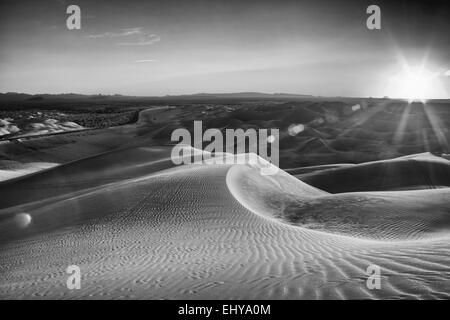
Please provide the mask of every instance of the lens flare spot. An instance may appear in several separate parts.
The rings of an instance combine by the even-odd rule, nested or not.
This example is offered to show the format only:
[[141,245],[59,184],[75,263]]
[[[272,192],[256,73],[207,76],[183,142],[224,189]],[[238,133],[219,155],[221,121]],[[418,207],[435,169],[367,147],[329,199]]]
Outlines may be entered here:
[[293,124],[288,127],[288,133],[292,136],[294,136],[304,131],[305,130],[305,126],[302,124]]
[[276,142],[275,141],[275,137],[272,135],[271,135],[267,138],[267,142],[270,143]]
[[354,112],[360,110],[361,108],[362,107],[358,104],[355,105],[354,104],[351,108],[353,112],[354,110]]
[[14,220],[17,226],[21,228],[26,228],[31,223],[32,219],[31,215],[30,215],[26,213],[18,213],[14,218]]
[[314,124],[318,124],[320,125],[324,123],[325,121],[325,119],[321,117],[320,117],[318,118],[317,118],[314,120],[313,121]]

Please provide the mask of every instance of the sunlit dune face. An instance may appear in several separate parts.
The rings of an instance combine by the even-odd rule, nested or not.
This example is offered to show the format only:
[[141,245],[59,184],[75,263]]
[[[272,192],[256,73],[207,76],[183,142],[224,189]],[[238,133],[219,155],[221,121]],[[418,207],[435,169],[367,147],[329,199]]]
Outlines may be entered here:
[[426,100],[438,97],[441,93],[439,92],[440,84],[438,84],[438,74],[433,73],[423,67],[404,67],[402,71],[396,75],[391,80],[392,92],[392,96],[406,99],[410,102],[417,101],[425,102]]

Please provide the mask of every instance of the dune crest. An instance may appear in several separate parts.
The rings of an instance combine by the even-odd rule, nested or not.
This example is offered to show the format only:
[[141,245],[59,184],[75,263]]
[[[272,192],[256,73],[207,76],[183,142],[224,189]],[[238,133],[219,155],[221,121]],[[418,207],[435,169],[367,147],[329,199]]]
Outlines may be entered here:
[[444,158],[436,156],[430,153],[423,153],[386,160],[381,160],[348,166],[339,166],[335,168],[315,168],[315,171],[303,173],[299,170],[291,170],[300,179],[307,183],[332,193],[337,193],[367,191],[413,190],[432,189],[450,187],[450,161]]
[[245,207],[253,212],[270,218],[274,218],[293,225],[329,233],[372,240],[408,240],[429,239],[450,236],[450,213],[446,208],[450,208],[450,188],[446,189],[426,191],[349,193],[333,195],[315,188],[294,178],[282,170],[277,175],[265,177],[249,166],[234,166],[229,171],[227,177],[227,184],[234,197]]

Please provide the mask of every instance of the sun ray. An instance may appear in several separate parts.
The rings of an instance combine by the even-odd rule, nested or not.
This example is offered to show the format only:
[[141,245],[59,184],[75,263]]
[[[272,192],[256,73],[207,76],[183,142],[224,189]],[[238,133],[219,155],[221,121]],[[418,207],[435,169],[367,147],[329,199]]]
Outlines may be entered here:
[[404,109],[402,115],[402,116],[393,139],[394,144],[398,144],[402,142],[403,137],[404,133],[410,114],[411,108],[411,104],[408,103]]
[[340,137],[345,136],[345,135],[356,127],[362,125],[367,122],[367,121],[378,113],[385,109],[388,104],[391,101],[387,100],[382,100],[382,101],[373,106],[370,107],[359,113],[353,117],[352,117],[346,121],[343,122],[343,126],[347,127],[346,128],[343,132],[338,135],[338,137]]
[[444,153],[449,153],[450,151],[449,144],[447,139],[442,128],[443,127],[440,122],[439,118],[435,115],[432,109],[432,105],[426,104],[424,106],[424,110],[427,117],[440,146],[443,150]]

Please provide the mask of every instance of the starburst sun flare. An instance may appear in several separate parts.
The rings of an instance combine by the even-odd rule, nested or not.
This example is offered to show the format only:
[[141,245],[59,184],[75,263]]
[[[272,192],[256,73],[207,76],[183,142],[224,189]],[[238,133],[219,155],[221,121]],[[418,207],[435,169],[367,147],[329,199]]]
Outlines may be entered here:
[[405,65],[400,72],[396,74],[390,79],[389,90],[392,97],[407,99],[409,102],[418,101],[425,102],[426,100],[443,97],[444,93],[439,78],[440,74],[429,70],[424,66],[411,66]]

